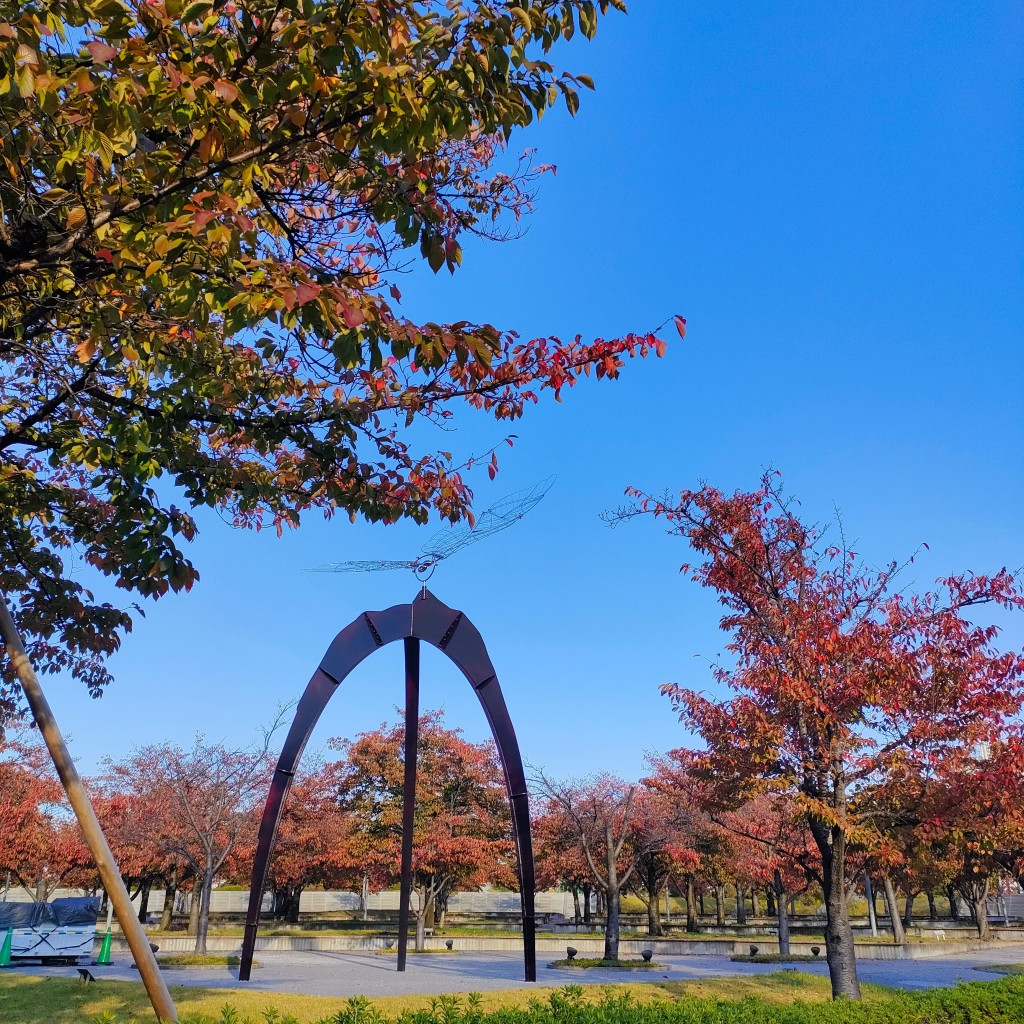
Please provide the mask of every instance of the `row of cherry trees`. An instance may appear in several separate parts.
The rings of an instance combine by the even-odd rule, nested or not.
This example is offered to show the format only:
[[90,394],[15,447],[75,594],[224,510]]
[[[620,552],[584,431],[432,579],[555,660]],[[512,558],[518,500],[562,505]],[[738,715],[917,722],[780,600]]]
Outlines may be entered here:
[[[198,738],[189,750],[166,744],[139,749],[123,760],[106,762],[104,773],[89,782],[100,819],[125,879],[140,899],[140,916],[146,917],[150,890],[165,890],[162,926],[169,928],[178,891],[192,893],[190,930],[196,934],[196,950],[205,953],[214,881],[248,883],[260,814],[272,767],[265,743],[253,750],[234,750]],[[400,723],[329,744],[342,755],[336,760],[309,759],[294,783],[278,835],[270,875],[276,915],[296,922],[301,892],[309,886],[385,888],[397,879],[402,819],[403,728]],[[437,712],[420,720],[419,775],[414,837],[414,887],[418,894],[417,933],[419,944],[455,887],[515,883],[515,865],[501,771],[492,745],[470,743]],[[61,790],[38,743],[21,738],[5,743],[0,758],[0,870],[41,899],[56,885],[96,888],[99,883],[76,825],[63,808]]]
[[[763,792],[730,809],[700,775],[700,756],[681,748],[651,761],[649,776],[633,784],[608,776],[568,783],[539,776],[535,839],[539,884],[574,893],[578,924],[592,923],[592,893],[601,896],[608,958],[618,957],[619,899],[628,892],[646,906],[649,934],[664,934],[662,906],[669,892],[686,908],[676,926],[699,931],[707,897],[713,898],[717,925],[725,923],[728,890],[737,923],[772,914],[786,950],[791,902],[805,893],[824,898],[818,851],[800,805]],[[92,785],[108,837],[145,916],[151,889],[165,890],[162,927],[170,928],[176,895],[185,889],[193,894],[191,928],[204,950],[213,881],[247,883],[270,766],[265,750],[235,751],[199,740],[187,751],[168,746],[143,748],[122,761],[109,763]],[[954,909],[959,895],[971,906],[980,933],[987,929],[985,901],[992,878],[1002,871],[1023,882],[1021,787],[1005,790],[1010,745],[981,764],[972,778],[976,799],[967,803],[947,789],[928,787],[928,815],[889,807],[849,843],[844,897],[873,880],[886,899],[894,941],[901,941],[915,896],[926,892],[934,915],[934,893],[946,892]],[[300,895],[306,887],[384,889],[397,879],[401,830],[402,728],[399,723],[332,744],[342,757],[312,762],[295,782],[281,826],[270,875],[276,917],[297,922]],[[514,886],[514,862],[500,769],[490,744],[471,744],[436,712],[425,715],[420,728],[421,777],[415,826],[414,885],[418,893],[417,940],[442,919],[452,890],[486,884]],[[0,768],[0,867],[40,898],[57,885],[96,887],[97,880],[74,823],[60,812],[60,791],[35,743],[8,742]],[[896,890],[904,893],[904,915],[897,906]]]
[[[738,889],[740,916],[759,913],[758,896],[777,917],[780,941],[788,942],[787,903],[809,888],[825,906],[826,948],[835,996],[859,996],[849,904],[853,891],[874,879],[885,899],[895,942],[905,940],[896,890],[903,890],[906,918],[916,894],[943,891],[968,903],[981,935],[987,934],[986,900],[996,875],[1024,881],[1024,800],[1024,658],[995,649],[996,627],[976,622],[992,605],[1015,611],[1024,603],[1017,579],[1010,573],[953,576],[924,592],[896,588],[901,565],[866,568],[844,540],[801,522],[775,474],[766,474],[756,491],[728,496],[710,486],[661,501],[638,493],[616,521],[647,515],[662,519],[697,555],[683,570],[721,600],[727,652],[714,671],[717,695],[674,684],[663,687],[693,737],[691,745],[651,761],[648,777],[631,784],[607,776],[571,784],[537,774],[537,849],[542,883],[604,896],[607,958],[617,957],[620,896],[635,892],[648,907],[651,933],[658,933],[660,897],[670,885],[685,897],[688,928],[697,928],[696,899],[713,892],[721,918],[727,886]],[[92,787],[124,872],[137,888],[194,889],[198,948],[204,948],[213,880],[246,880],[259,806],[270,771],[265,748],[241,753],[198,741],[189,752],[166,745],[142,749],[123,762],[109,764]],[[299,893],[308,885],[385,887],[396,879],[401,819],[402,729],[396,724],[333,746],[341,757],[306,766],[289,802],[271,873],[277,912],[296,919]],[[514,883],[512,848],[499,768],[491,745],[470,743],[431,713],[422,723],[415,847],[419,941],[455,886]],[[50,809],[59,794],[33,745],[11,743],[3,764],[1,857],[16,878],[57,882],[88,871],[73,828]]]

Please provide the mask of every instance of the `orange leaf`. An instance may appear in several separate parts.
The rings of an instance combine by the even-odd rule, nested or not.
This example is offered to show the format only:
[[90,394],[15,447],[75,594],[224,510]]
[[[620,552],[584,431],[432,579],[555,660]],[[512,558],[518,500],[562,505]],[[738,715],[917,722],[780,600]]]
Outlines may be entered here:
[[675,325],[678,333],[681,338],[685,338],[686,334],[686,324],[687,322],[685,318],[681,316],[675,316],[674,319]]
[[227,103],[231,103],[238,99],[239,91],[233,84],[227,81],[219,81],[214,85],[214,90],[218,97]]
[[76,347],[75,350],[79,362],[83,364],[89,361],[95,354],[97,347],[97,342],[92,338],[87,338]]
[[89,52],[95,62],[100,63],[108,62],[118,55],[118,50],[114,47],[99,40],[93,40],[85,45],[85,49]]

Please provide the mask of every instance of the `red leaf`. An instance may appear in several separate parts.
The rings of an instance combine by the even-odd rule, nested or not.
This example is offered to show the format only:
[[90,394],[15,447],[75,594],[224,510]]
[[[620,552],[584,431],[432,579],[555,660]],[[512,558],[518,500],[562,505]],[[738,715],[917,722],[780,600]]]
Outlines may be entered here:
[[681,338],[685,338],[686,334],[686,324],[687,322],[685,318],[681,316],[676,316],[674,319],[675,325],[678,333]]
[[84,48],[88,51],[95,63],[104,63],[109,61],[118,55],[119,51],[114,47],[99,40],[94,40],[86,44]]

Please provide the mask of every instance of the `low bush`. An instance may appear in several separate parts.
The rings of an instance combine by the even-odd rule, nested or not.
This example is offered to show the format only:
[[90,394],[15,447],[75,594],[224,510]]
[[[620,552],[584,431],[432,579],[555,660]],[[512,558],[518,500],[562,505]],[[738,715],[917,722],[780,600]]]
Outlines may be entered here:
[[641,960],[609,960],[601,958],[581,958],[577,957],[572,959],[561,959],[550,962],[548,966],[554,968],[624,970],[665,970],[664,966],[658,963]]
[[[211,999],[250,999],[244,1012],[228,1006],[214,1012],[191,1012],[184,1006],[200,990],[176,987],[173,994],[182,1004],[182,1024],[466,1024],[1020,1024],[1024,1019],[1024,976],[966,983],[953,988],[907,993],[867,984],[864,1002],[827,1001],[827,979],[790,970],[772,975],[711,979],[711,995],[695,995],[685,982],[671,981],[600,988],[577,985],[527,995],[522,989],[503,994],[525,1000],[501,1002],[498,1009],[484,1009],[495,993],[437,997],[417,1008],[388,1013],[364,997],[350,999],[326,1012],[310,997],[279,997],[289,1010],[261,1009],[267,993],[254,994],[206,992]],[[0,1019],[6,1024],[135,1024],[152,1019],[137,985],[113,982],[86,986],[64,979],[21,976],[0,979]],[[96,1003],[109,997],[113,1001],[103,1008]],[[718,997],[720,991],[736,998]]]
[[751,955],[739,954],[730,957],[732,962],[765,963],[815,962],[822,963],[827,961],[823,955],[799,954],[761,953]]
[[[582,986],[567,986],[551,993],[546,999],[533,999],[527,1008],[483,1012],[480,994],[473,993],[465,1000],[443,995],[432,1001],[431,1009],[404,1013],[397,1018],[388,1018],[364,997],[349,999],[342,1010],[321,1020],[318,1024],[529,1024],[975,1024],[1020,1024],[1024,1019],[1024,977],[1009,977],[993,982],[969,982],[952,988],[915,992],[896,992],[880,1002],[793,1002],[782,1006],[751,997],[737,1000],[712,1000],[683,995],[674,1000],[639,1002],[608,987],[597,1002],[587,1000]],[[181,1024],[298,1024],[297,1019],[268,1009],[256,1018],[240,1015],[226,1006],[218,1017],[184,1016]],[[98,1019],[97,1024],[128,1024],[112,1014]]]

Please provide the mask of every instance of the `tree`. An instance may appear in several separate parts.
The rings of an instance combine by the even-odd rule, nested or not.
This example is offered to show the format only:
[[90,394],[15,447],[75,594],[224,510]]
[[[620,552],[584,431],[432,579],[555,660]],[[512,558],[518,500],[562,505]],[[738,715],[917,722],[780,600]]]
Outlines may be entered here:
[[[807,830],[790,803],[761,794],[737,806],[701,777],[698,753],[681,747],[650,759],[652,775],[643,782],[668,800],[676,830],[676,861],[685,865],[689,905],[695,878],[702,877],[715,885],[719,924],[724,924],[724,883],[729,880],[738,886],[737,917],[740,924],[740,904],[747,888],[766,887],[777,915],[780,952],[789,953],[788,899],[807,889],[809,851]],[[688,931],[699,931],[695,915],[688,912]]]
[[663,686],[686,723],[700,733],[708,746],[698,760],[699,772],[722,793],[737,802],[764,790],[793,795],[807,824],[818,852],[816,874],[825,894],[827,949],[833,996],[860,996],[846,895],[846,857],[857,823],[851,795],[903,764],[963,762],[975,745],[997,738],[1020,704],[1024,659],[994,651],[995,626],[975,626],[965,617],[967,610],[991,602],[1013,609],[1023,603],[1016,579],[1005,569],[991,576],[964,575],[941,580],[935,590],[916,596],[892,590],[897,564],[876,571],[864,568],[842,538],[830,544],[818,529],[801,524],[775,473],[766,473],[757,491],[727,496],[710,486],[659,501],[632,490],[635,504],[619,513],[618,519],[646,513],[667,520],[672,533],[686,538],[701,562],[684,568],[693,580],[716,591],[726,610],[720,625],[729,635],[730,663],[717,666],[715,680],[736,693],[731,700],[717,701],[676,683]]
[[107,775],[124,795],[143,800],[152,812],[145,825],[154,844],[168,857],[184,860],[191,868],[200,902],[195,952],[206,954],[213,882],[239,844],[255,837],[257,808],[266,794],[270,769],[265,747],[252,751],[231,750],[222,744],[208,744],[199,736],[189,750],[168,744],[140,748],[122,762],[106,762]]
[[[416,894],[416,950],[424,949],[425,932],[456,886],[478,886],[486,882],[513,883],[511,823],[503,777],[493,743],[470,743],[459,729],[449,729],[443,725],[443,711],[426,712],[420,719],[417,749],[417,781],[413,837],[413,889]],[[404,726],[401,722],[361,734],[351,741],[330,741],[345,756],[336,766],[341,805],[353,821],[352,854],[381,884],[400,878],[404,768],[403,756]]]
[[132,780],[131,786],[125,786],[125,774],[118,772],[92,781],[91,788],[99,819],[126,885],[139,899],[139,920],[144,924],[147,918],[149,895],[154,887],[164,888],[164,906],[161,923],[166,929],[172,924],[174,899],[188,869],[184,858],[168,849],[160,830],[154,829],[154,824],[165,820],[167,794],[158,783],[148,787],[144,777]]
[[1024,788],[1024,739],[1019,722],[997,741],[976,746],[968,756],[952,763],[942,762],[919,789],[916,819],[918,834],[953,864],[948,870],[951,904],[959,894],[967,904],[981,940],[990,937],[987,904],[993,878],[1008,869],[1012,874],[1018,867],[1024,832],[1020,798]]
[[[305,770],[293,781],[277,832],[268,877],[274,889],[274,915],[292,923],[298,923],[301,893],[310,885],[318,884],[328,887],[341,887],[342,882],[351,882],[362,867],[352,856],[352,832],[354,824],[339,804],[339,785],[336,766],[321,764]],[[247,882],[251,867],[251,855],[231,872]]]
[[60,785],[53,772],[44,748],[30,737],[18,737],[0,742],[0,872],[7,872],[38,901],[45,901],[52,890],[64,883],[68,876],[89,865],[89,856],[75,823],[69,818]]
[[548,806],[543,813],[535,815],[531,823],[535,861],[537,888],[564,888],[573,895],[575,926],[591,924],[590,898],[593,886],[591,872],[571,822],[557,806]]
[[663,934],[660,912],[660,899],[672,875],[691,853],[678,827],[679,823],[672,814],[673,808],[661,793],[644,787],[639,790],[636,797],[634,842],[638,848],[637,865],[629,884],[629,889],[638,896],[647,911],[649,936],[659,936]]
[[556,811],[564,815],[566,824],[573,831],[596,883],[605,895],[607,907],[605,930],[604,960],[619,960],[620,914],[620,896],[636,871],[642,857],[665,843],[665,830],[641,829],[636,787],[609,775],[602,775],[591,779],[557,783],[540,772],[535,780],[539,792],[548,804],[547,812]]
[[[221,508],[239,527],[294,526],[309,508],[377,521],[469,516],[471,493],[462,475],[474,459],[412,447],[414,421],[445,421],[462,404],[508,421],[547,388],[557,397],[583,374],[614,378],[627,356],[663,349],[653,334],[595,341],[521,340],[486,323],[414,323],[401,315],[393,277],[414,247],[434,271],[459,267],[464,237],[507,238],[530,209],[539,172],[528,157],[508,171],[493,168],[513,133],[563,98],[572,113],[589,78],[557,72],[544,56],[560,37],[596,32],[597,16],[592,0],[501,0],[488,4],[418,0],[158,0],[0,0],[0,396],[0,584],[40,671],[68,671],[98,694],[110,677],[103,661],[132,626],[129,611],[96,598],[67,563],[69,552],[123,588],[151,598],[191,587],[199,575],[181,548],[197,531],[194,517],[170,502]],[[490,451],[476,460],[493,474],[497,461]],[[15,677],[6,659],[0,670],[7,684]],[[602,13],[623,0],[597,0]]]

